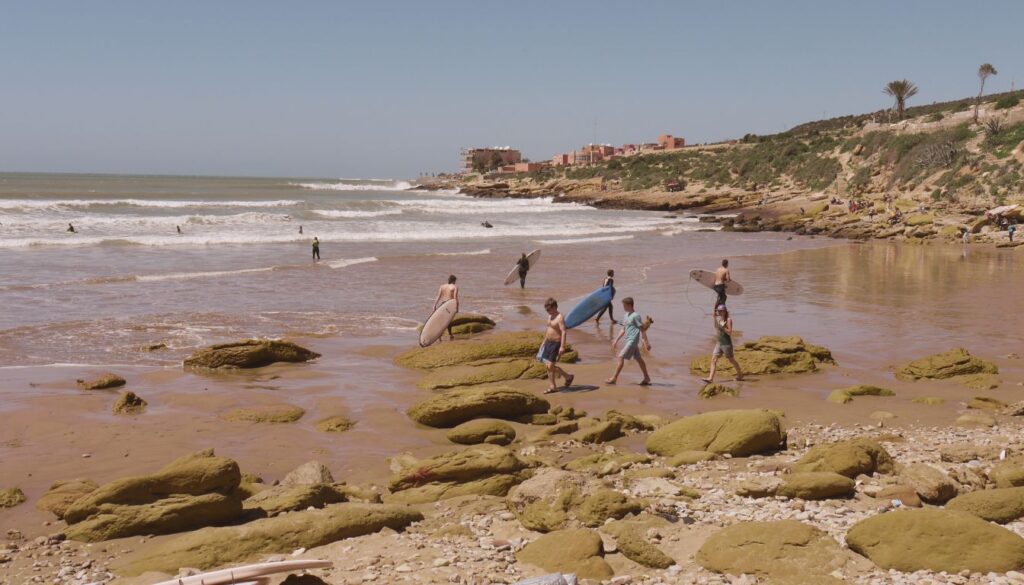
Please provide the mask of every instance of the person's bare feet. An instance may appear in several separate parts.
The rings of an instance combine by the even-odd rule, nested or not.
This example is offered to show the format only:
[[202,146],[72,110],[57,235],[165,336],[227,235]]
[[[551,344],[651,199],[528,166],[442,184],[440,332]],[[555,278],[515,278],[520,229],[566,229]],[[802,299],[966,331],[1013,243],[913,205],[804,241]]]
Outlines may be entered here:
[[571,387],[575,377],[574,375],[568,375],[565,380],[565,387],[567,388]]
[[712,383],[712,379],[706,378],[701,378],[702,381],[708,384],[710,384]]
[[611,385],[615,385],[617,382],[617,380],[613,379],[608,379],[603,382],[606,384]]
[[560,391],[556,388],[554,387],[550,387],[544,391],[544,394],[550,394],[557,393]]
[[644,386],[650,386],[652,382],[651,381],[650,379],[643,379],[639,384],[639,385]]

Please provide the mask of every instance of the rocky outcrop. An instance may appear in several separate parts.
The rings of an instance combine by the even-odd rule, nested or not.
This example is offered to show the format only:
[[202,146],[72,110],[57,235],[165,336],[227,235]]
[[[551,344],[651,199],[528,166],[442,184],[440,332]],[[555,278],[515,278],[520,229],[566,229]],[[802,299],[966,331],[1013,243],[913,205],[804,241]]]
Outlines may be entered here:
[[501,382],[518,379],[539,379],[545,377],[547,373],[545,366],[535,360],[521,359],[508,359],[477,365],[461,365],[440,368],[433,370],[416,383],[419,388],[427,390],[442,390],[452,388]]
[[433,427],[448,428],[476,418],[493,418],[512,420],[524,415],[546,413],[551,406],[547,401],[531,393],[506,387],[480,387],[454,390],[428,398],[408,410],[408,415],[418,423]]
[[228,522],[240,516],[242,508],[239,500],[234,493],[242,478],[237,465],[233,460],[216,456],[209,450],[181,457],[154,474],[120,479],[101,486],[71,503],[64,511],[64,520],[70,524],[67,533],[69,538],[91,542],[142,534],[165,534]]
[[[804,373],[816,371],[822,363],[835,364],[829,349],[805,343],[802,338],[794,336],[785,337],[773,336],[765,336],[753,342],[746,343],[735,350],[735,357],[747,375],[761,375],[787,373]],[[690,372],[696,374],[705,375],[709,372],[710,356],[702,356],[691,361]],[[721,359],[718,365],[720,373],[733,373],[732,365]]]
[[320,432],[337,433],[346,431],[355,426],[356,422],[343,415],[333,415],[317,421],[315,426]]
[[967,512],[988,521],[1003,524],[1024,518],[1024,487],[1011,487],[976,491],[958,496],[946,503],[946,509]]
[[875,386],[867,385],[857,385],[835,390],[827,397],[827,401],[841,404],[845,404],[860,396],[895,396],[895,393],[891,390]]
[[305,410],[296,406],[285,404],[273,404],[233,409],[222,414],[221,418],[226,421],[237,422],[268,423],[292,423],[297,421],[305,414]]
[[745,456],[777,450],[784,445],[786,436],[777,414],[764,410],[722,410],[686,417],[659,428],[648,437],[646,444],[647,451],[659,455],[672,456],[685,451],[704,451],[720,454],[727,453],[734,456]]
[[922,501],[932,504],[942,504],[955,497],[958,492],[958,485],[943,471],[925,463],[916,463],[900,468],[899,476],[903,482],[913,488]]
[[117,565],[116,570],[123,575],[132,576],[148,571],[158,571],[173,574],[181,567],[193,567],[203,569],[251,560],[261,555],[277,553],[290,553],[296,549],[317,547],[340,540],[373,533],[385,528],[400,530],[424,518],[421,513],[404,506],[344,503],[329,506],[321,510],[302,511],[250,522],[240,526],[203,529],[156,545],[142,554]]
[[[478,339],[462,340],[432,345],[426,348],[416,348],[402,354],[395,359],[395,363],[404,367],[427,370],[460,365],[479,365],[483,363],[506,359],[535,359],[538,350],[543,341],[543,334],[535,332],[508,332],[484,336]],[[576,361],[576,354],[568,347],[561,361],[566,362]]]
[[431,502],[464,495],[482,495],[505,496],[513,486],[527,479],[533,470],[527,464],[506,448],[494,445],[481,444],[403,465],[401,470],[389,480],[388,487],[392,493],[384,500],[396,503],[416,503]]
[[529,544],[516,554],[516,558],[520,562],[536,566],[550,572],[575,573],[580,579],[608,580],[614,575],[614,571],[603,558],[604,551],[601,537],[596,532],[586,529],[569,529],[553,532],[542,536]]
[[126,380],[119,375],[107,372],[89,380],[79,379],[76,382],[78,387],[82,389],[89,390],[111,389],[126,385]]
[[113,414],[140,414],[144,411],[148,403],[143,399],[134,393],[129,391],[119,395],[112,408]]
[[857,523],[847,533],[846,540],[850,549],[868,558],[881,568],[909,572],[923,570],[953,573],[964,571],[983,573],[993,572],[1000,573],[1020,569],[1024,564],[1024,539],[1010,531],[962,511],[923,508],[914,510],[900,510],[873,516]]
[[304,510],[310,508],[322,508],[328,505],[347,501],[347,496],[345,492],[332,485],[326,484],[306,484],[308,485],[277,486],[263,490],[247,498],[243,503],[246,511],[259,511],[259,516],[272,517],[287,512]]
[[652,529],[657,530],[655,522],[614,521],[606,524],[600,528],[601,531],[614,537],[618,551],[631,560],[646,567],[665,569],[677,563],[645,537],[646,532]]
[[619,453],[612,450],[583,456],[568,462],[564,466],[567,470],[591,472],[601,476],[613,474],[638,463],[646,463],[651,461],[651,457],[645,454],[635,453]]
[[1020,487],[1024,486],[1024,455],[1017,455],[1006,459],[995,464],[987,474],[989,479],[995,486],[999,488]]
[[806,583],[822,582],[810,576],[825,575],[842,567],[847,561],[846,555],[838,543],[822,530],[795,520],[783,520],[768,522],[741,522],[723,529],[709,537],[697,552],[695,559],[698,564],[711,571],[733,575],[748,574],[777,578],[803,576]]
[[246,369],[263,367],[279,362],[296,363],[307,362],[320,357],[319,354],[291,342],[275,340],[250,339],[237,342],[214,345],[197,351],[184,360],[184,367],[199,369]]
[[909,381],[915,381],[921,379],[944,379],[971,374],[998,374],[998,369],[993,363],[971,356],[968,351],[962,348],[955,348],[948,351],[903,364],[894,369],[897,379]]
[[794,472],[819,472],[824,471],[833,472],[851,478],[861,475],[871,475],[875,473],[892,473],[894,469],[893,460],[886,450],[874,440],[861,438],[814,446],[792,466]]
[[92,492],[99,487],[96,482],[86,479],[76,479],[65,481],[54,482],[49,489],[37,500],[35,505],[37,509],[53,513],[58,519],[63,519],[66,511],[74,502]]
[[580,429],[570,435],[573,439],[582,443],[594,444],[608,442],[624,436],[622,429],[622,423],[620,419],[613,419],[611,420],[598,422]]
[[641,504],[619,492],[610,489],[586,474],[550,468],[542,468],[532,477],[511,489],[505,502],[525,528],[540,532],[546,532],[582,526],[599,527],[610,519],[620,519],[629,514],[640,513]]
[[27,499],[20,488],[4,488],[0,490],[0,509],[13,507],[22,503]]
[[451,330],[453,335],[460,336],[464,336],[483,332],[494,328],[496,324],[492,319],[482,314],[470,313],[460,313],[455,316],[451,323]]
[[855,484],[852,479],[833,472],[799,472],[782,476],[782,483],[776,491],[776,495],[791,498],[796,498],[806,500],[820,500],[851,497],[855,491]]
[[510,425],[500,420],[477,419],[460,424],[447,433],[448,440],[460,444],[470,445],[484,443],[499,445],[508,445],[516,438],[516,430]]
[[328,484],[334,483],[335,480],[328,467],[316,460],[311,460],[299,466],[287,474],[282,480],[280,485],[287,487],[298,486]]

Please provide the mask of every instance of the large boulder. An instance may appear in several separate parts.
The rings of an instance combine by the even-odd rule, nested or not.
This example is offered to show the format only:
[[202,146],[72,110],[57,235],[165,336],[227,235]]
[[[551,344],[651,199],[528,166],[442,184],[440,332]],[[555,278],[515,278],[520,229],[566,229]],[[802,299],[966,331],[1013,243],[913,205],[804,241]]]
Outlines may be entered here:
[[659,428],[648,437],[646,444],[647,451],[658,455],[672,456],[685,451],[706,451],[718,454],[730,454],[734,456],[745,456],[777,450],[784,445],[786,436],[778,415],[766,410],[722,410],[686,417]]
[[35,503],[37,509],[50,512],[58,518],[63,519],[66,511],[74,502],[92,492],[99,487],[96,482],[86,479],[75,479],[73,480],[55,482]]
[[944,471],[925,463],[916,463],[900,468],[899,475],[904,483],[912,487],[923,502],[933,504],[942,504],[955,497],[958,492],[958,485]]
[[846,540],[850,549],[868,558],[881,568],[906,572],[925,571],[956,573],[963,571],[985,573],[992,572],[1003,573],[1024,568],[1024,539],[1010,531],[963,511],[924,508],[911,510],[899,510],[870,517],[855,524],[847,533]]
[[285,341],[258,339],[250,339],[237,342],[214,345],[197,351],[183,361],[186,368],[211,369],[243,369],[264,367],[279,362],[297,363],[310,361],[320,357],[320,354],[293,343]]
[[967,512],[988,521],[1004,524],[1024,517],[1024,487],[1011,487],[976,491],[955,497],[946,504],[946,509]]
[[903,364],[896,368],[895,373],[897,379],[911,381],[922,379],[944,379],[962,375],[983,373],[992,374],[998,373],[998,369],[993,363],[971,356],[968,351],[962,348],[955,348],[948,351]]
[[569,529],[553,532],[542,536],[529,544],[515,555],[519,562],[534,565],[550,572],[575,573],[580,579],[592,579],[600,581],[610,579],[615,573],[603,558],[604,551],[601,537],[598,533],[587,529]]
[[135,505],[105,503],[98,506],[95,512],[83,520],[70,525],[64,532],[69,539],[86,542],[95,542],[138,535],[167,534],[228,523],[238,518],[242,512],[242,504],[238,498],[217,493],[209,493],[201,495],[171,495],[151,503]]
[[20,488],[4,488],[0,490],[0,509],[13,507],[22,503],[27,499]]
[[449,431],[446,436],[451,442],[468,445],[486,443],[500,445],[508,445],[516,438],[516,430],[505,421],[486,419],[476,419],[461,424]]
[[526,415],[546,413],[551,406],[547,401],[529,392],[506,387],[478,387],[452,390],[426,399],[408,410],[408,415],[415,421],[428,426],[448,428],[476,418],[494,418],[510,420]]
[[791,498],[797,498],[807,500],[820,500],[836,498],[846,498],[852,496],[855,491],[855,483],[852,479],[833,472],[799,472],[782,476],[782,483],[776,491],[776,495]]
[[303,510],[310,508],[322,508],[328,505],[347,501],[346,493],[332,485],[324,484],[306,484],[308,485],[279,486],[266,489],[251,496],[243,502],[244,508],[248,510],[259,510],[261,516],[276,516],[282,513]]
[[661,523],[647,522],[614,521],[606,524],[600,528],[601,531],[614,537],[618,551],[631,560],[643,566],[660,569],[665,569],[677,563],[645,537],[646,532]]
[[988,473],[988,479],[999,488],[1018,487],[1024,486],[1024,455],[1017,455],[996,463]]
[[251,560],[259,556],[277,553],[289,553],[299,548],[312,548],[340,540],[373,533],[385,528],[400,530],[424,518],[421,513],[405,506],[344,503],[332,505],[320,510],[301,511],[230,527],[206,528],[159,544],[130,560],[119,563],[115,570],[125,576],[135,576],[147,571],[158,571],[174,574],[182,567],[192,567],[204,570],[223,565]]
[[82,389],[89,390],[110,389],[120,387],[126,385],[126,380],[120,375],[108,372],[100,375],[88,380],[79,378],[76,382],[78,387]]
[[484,495],[505,496],[512,487],[528,478],[532,471],[528,464],[518,458],[511,450],[495,445],[481,444],[403,465],[400,471],[389,479],[388,486],[392,493],[387,498],[387,502],[406,503],[434,502],[443,499],[466,495]]
[[[394,360],[398,365],[415,369],[433,369],[452,366],[477,364],[505,359],[535,359],[537,352],[543,341],[543,334],[536,332],[508,332],[484,336],[480,338],[436,344],[425,348],[415,348],[400,355]],[[576,361],[576,353],[567,347],[561,361],[566,362]]]
[[270,404],[250,407],[235,408],[224,413],[219,417],[226,421],[235,422],[272,423],[292,423],[297,421],[305,414],[305,410],[297,406],[286,404]]
[[548,532],[567,528],[583,526],[595,527],[600,526],[610,519],[620,519],[629,514],[639,513],[642,508],[641,504],[619,492],[609,489],[595,479],[582,473],[542,467],[534,476],[511,489],[506,500],[507,505],[525,528],[540,532]]
[[580,429],[571,434],[572,439],[587,444],[603,443],[614,440],[625,435],[622,430],[622,423],[620,419],[613,419],[606,421],[602,421]]
[[[803,373],[816,371],[819,364],[826,363],[835,364],[829,349],[805,343],[802,338],[794,336],[785,337],[773,336],[766,336],[755,341],[746,343],[735,350],[735,357],[746,375],[759,375],[789,373]],[[709,372],[710,356],[701,356],[691,362],[690,371],[695,374],[705,375]],[[722,359],[718,365],[720,373],[734,373],[732,365]]]
[[547,373],[545,366],[535,360],[521,359],[511,359],[476,365],[461,365],[439,368],[431,371],[416,383],[419,388],[427,390],[441,390],[464,386],[471,386],[501,382],[518,379],[537,379],[545,377]]
[[875,473],[892,473],[894,469],[893,460],[886,450],[877,442],[870,439],[860,438],[814,446],[792,466],[794,472],[833,472],[854,479],[858,474],[871,475]]
[[[778,577],[825,575],[846,565],[847,559],[839,544],[826,533],[818,528],[792,520],[766,522],[741,522],[720,530],[707,539],[694,558],[699,565],[710,571],[734,575],[743,574]],[[821,582],[810,578],[802,582]]]

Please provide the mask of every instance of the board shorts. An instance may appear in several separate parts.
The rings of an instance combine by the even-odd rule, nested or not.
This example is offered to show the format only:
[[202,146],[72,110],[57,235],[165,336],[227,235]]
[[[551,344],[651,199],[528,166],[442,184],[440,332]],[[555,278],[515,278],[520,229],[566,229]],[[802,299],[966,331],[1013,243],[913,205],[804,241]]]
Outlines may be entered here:
[[715,347],[713,351],[713,357],[719,357],[724,356],[728,358],[733,358],[734,356],[733,346],[716,343]]
[[633,360],[637,359],[640,355],[640,350],[639,343],[635,343],[633,344],[627,345],[619,352],[618,357],[627,360]]
[[557,362],[559,358],[559,352],[561,348],[561,343],[558,341],[548,341],[546,340],[541,347],[538,356],[538,360],[544,363],[552,362],[553,363]]

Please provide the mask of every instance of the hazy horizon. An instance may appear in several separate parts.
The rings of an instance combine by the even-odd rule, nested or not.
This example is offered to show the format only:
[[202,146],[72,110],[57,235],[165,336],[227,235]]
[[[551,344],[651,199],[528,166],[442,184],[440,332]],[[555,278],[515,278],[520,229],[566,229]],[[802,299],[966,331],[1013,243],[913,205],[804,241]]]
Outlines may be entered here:
[[892,104],[881,88],[891,79],[909,78],[921,88],[909,106],[972,96],[978,92],[977,66],[990,61],[1000,73],[986,82],[985,93],[1003,92],[1024,82],[1024,62],[1017,26],[1024,18],[1024,4],[1001,0],[970,10],[959,2],[866,2],[848,6],[795,1],[782,8],[754,2],[709,5],[654,2],[636,6],[610,2],[518,3],[513,10],[460,2],[441,5],[396,2],[350,5],[312,1],[298,6],[238,2],[143,5],[121,2],[23,4],[0,7],[0,51],[17,58],[0,61],[5,86],[0,111],[0,172],[278,177],[413,177],[420,173],[457,170],[461,146],[512,145],[536,161],[592,141],[615,144],[650,140],[667,131],[697,143],[784,130],[805,121],[880,110]]

